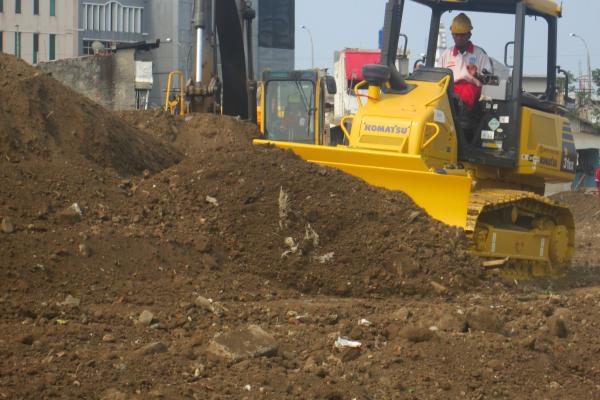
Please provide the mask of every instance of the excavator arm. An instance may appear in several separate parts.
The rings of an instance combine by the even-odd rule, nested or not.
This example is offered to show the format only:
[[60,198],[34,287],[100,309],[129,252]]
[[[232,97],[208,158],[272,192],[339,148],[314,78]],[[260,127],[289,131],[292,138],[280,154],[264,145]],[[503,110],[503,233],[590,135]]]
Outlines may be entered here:
[[249,100],[247,63],[250,51],[244,46],[244,24],[251,24],[251,14],[247,13],[249,5],[245,0],[194,0],[194,27],[196,31],[195,50],[196,55],[195,66],[195,74],[187,88],[187,92],[192,101],[192,111],[199,112],[221,112],[228,115],[238,115],[245,119],[249,117]]

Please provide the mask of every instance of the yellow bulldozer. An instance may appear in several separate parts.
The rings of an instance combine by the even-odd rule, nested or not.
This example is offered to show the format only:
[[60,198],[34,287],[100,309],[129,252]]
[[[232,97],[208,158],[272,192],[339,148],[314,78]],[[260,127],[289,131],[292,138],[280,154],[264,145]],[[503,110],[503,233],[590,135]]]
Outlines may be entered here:
[[[332,108],[332,100],[327,99],[338,91],[333,77],[318,69],[310,70],[275,71],[265,70],[260,84],[259,97],[257,109],[257,120],[260,131],[263,137],[269,140],[321,145],[332,145],[332,138],[326,116],[328,111]],[[339,136],[343,136],[338,128]]]
[[[472,252],[486,259],[485,265],[498,271],[505,277],[523,279],[541,276],[559,276],[565,273],[574,255],[574,221],[569,209],[544,196],[545,182],[567,182],[573,180],[577,155],[568,120],[562,116],[556,103],[556,63],[557,23],[562,8],[551,0],[413,0],[431,9],[428,45],[425,65],[404,79],[394,66],[405,0],[388,0],[386,7],[380,64],[365,65],[363,69],[364,80],[354,90],[369,89],[356,115],[345,116],[341,125],[347,142],[343,145],[332,146],[302,143],[284,138],[255,140],[259,144],[273,144],[281,148],[290,149],[308,161],[337,168],[363,179],[372,185],[405,192],[433,217],[447,224],[463,228],[472,241]],[[514,40],[506,44],[504,58],[507,74],[503,77],[491,74],[484,83],[484,94],[478,104],[480,114],[465,125],[454,92],[452,70],[434,67],[438,35],[442,14],[453,11],[482,12],[514,17]],[[523,91],[523,70],[526,21],[531,17],[544,22],[547,37],[547,86],[544,94],[536,96]],[[270,124],[266,112],[262,124]],[[512,46],[512,66],[508,61]]]

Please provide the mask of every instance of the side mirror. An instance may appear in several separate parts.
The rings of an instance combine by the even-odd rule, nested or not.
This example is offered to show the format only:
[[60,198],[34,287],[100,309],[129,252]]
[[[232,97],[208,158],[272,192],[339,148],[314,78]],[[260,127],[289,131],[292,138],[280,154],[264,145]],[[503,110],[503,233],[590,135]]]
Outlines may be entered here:
[[337,87],[335,79],[331,76],[327,75],[325,77],[325,82],[326,88],[328,93],[333,95],[337,93]]
[[506,43],[504,50],[504,63],[507,67],[511,68],[514,66],[508,64],[508,49],[511,44],[512,44],[514,48],[515,41],[510,41]]

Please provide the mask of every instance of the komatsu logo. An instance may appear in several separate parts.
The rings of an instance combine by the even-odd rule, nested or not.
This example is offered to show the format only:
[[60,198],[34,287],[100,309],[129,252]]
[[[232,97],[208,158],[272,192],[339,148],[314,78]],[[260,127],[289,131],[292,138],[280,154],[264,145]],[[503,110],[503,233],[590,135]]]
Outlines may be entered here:
[[380,133],[389,134],[406,134],[408,131],[408,127],[405,127],[397,125],[388,125],[372,124],[365,123],[363,126],[363,131],[366,132]]

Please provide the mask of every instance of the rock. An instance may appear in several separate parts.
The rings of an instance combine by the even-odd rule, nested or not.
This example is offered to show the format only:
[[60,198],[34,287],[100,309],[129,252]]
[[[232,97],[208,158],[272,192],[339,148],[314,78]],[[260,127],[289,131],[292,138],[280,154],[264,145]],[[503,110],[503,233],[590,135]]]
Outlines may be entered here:
[[493,359],[488,362],[488,367],[495,371],[501,371],[505,367],[504,363],[500,360],[496,359]]
[[101,400],[127,400],[128,398],[126,394],[116,389],[112,388],[105,391],[100,399]]
[[277,354],[278,348],[278,344],[272,336],[256,325],[250,325],[246,328],[228,333],[215,337],[209,344],[207,350],[210,353],[219,357],[227,359],[234,362],[238,362],[247,359],[265,356],[273,356]]
[[90,257],[91,255],[91,250],[87,244],[82,244],[84,243],[80,244],[79,244],[78,248],[79,252],[80,255],[84,257]]
[[309,356],[302,367],[302,371],[308,373],[314,373],[318,369],[318,365],[316,359],[311,356]]
[[70,295],[68,295],[64,301],[58,304],[62,306],[74,308],[79,307],[80,303],[80,299],[72,296]]
[[467,325],[470,330],[477,331],[482,331],[502,334],[504,329],[504,324],[500,317],[494,310],[480,306],[477,306],[467,311],[466,318]]
[[418,211],[412,211],[409,215],[407,219],[407,223],[409,224],[413,222],[421,213]]
[[397,258],[394,263],[397,273],[400,277],[404,277],[411,278],[416,276],[420,271],[420,267],[419,263],[415,258],[403,255]]
[[341,349],[337,349],[339,359],[343,362],[349,362],[355,360],[360,357],[360,356],[362,352],[360,348],[343,348]]
[[19,340],[20,343],[30,346],[33,344],[34,340],[34,339],[33,335],[29,334],[22,336]]
[[151,311],[147,310],[143,310],[140,314],[138,318],[137,323],[143,325],[147,325],[149,326],[154,320],[154,315]]
[[399,321],[406,321],[412,316],[412,312],[407,308],[406,307],[402,307],[391,314],[391,319]]
[[553,335],[559,338],[565,338],[568,336],[569,332],[565,321],[561,315],[555,315],[548,319],[547,325],[549,332]]
[[219,205],[219,203],[217,199],[211,196],[207,195],[205,199],[205,201],[209,204],[214,205],[212,206],[218,207]]
[[194,303],[196,306],[204,310],[206,310],[220,317],[224,315],[227,310],[223,305],[210,299],[206,298],[202,296],[199,296],[195,299]]
[[135,351],[135,354],[139,356],[145,356],[149,355],[162,353],[167,352],[168,348],[163,342],[153,342]]
[[411,342],[416,343],[430,341],[433,337],[433,332],[429,329],[425,327],[415,326],[407,326],[399,332],[399,336],[406,339]]
[[430,283],[433,289],[436,293],[440,295],[444,295],[448,293],[448,288],[434,281],[431,281]]
[[459,318],[451,314],[444,314],[437,320],[435,324],[440,330],[448,332],[465,332],[467,327],[466,321],[462,318]]
[[566,321],[571,320],[572,316],[572,312],[568,309],[567,308],[559,307],[560,308],[556,308],[552,314],[552,315],[557,316],[561,318]]
[[109,334],[105,334],[102,338],[102,341],[107,343],[111,343],[115,342],[115,337],[113,335]]
[[15,229],[15,227],[12,221],[9,217],[4,217],[1,222],[0,225],[0,229],[3,233],[8,234],[14,233]]
[[73,203],[72,205],[62,211],[58,213],[58,219],[62,221],[68,223],[76,223],[81,221],[82,213],[81,209],[77,203]]

